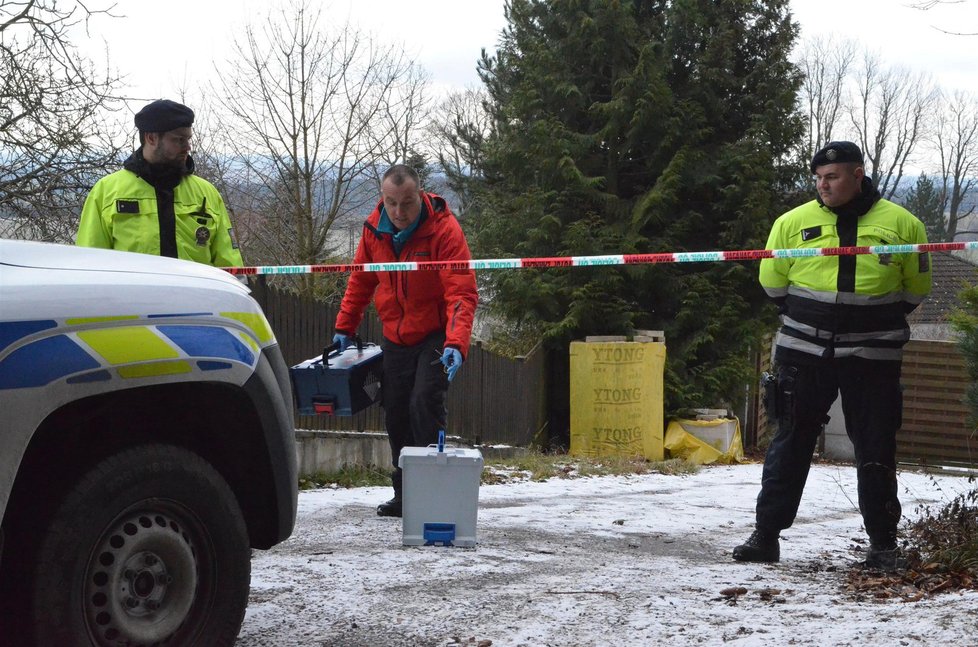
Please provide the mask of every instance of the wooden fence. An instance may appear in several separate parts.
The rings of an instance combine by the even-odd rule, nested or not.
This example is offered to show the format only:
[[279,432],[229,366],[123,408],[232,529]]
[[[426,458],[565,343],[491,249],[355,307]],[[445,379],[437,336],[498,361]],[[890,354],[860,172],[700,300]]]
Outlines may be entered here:
[[[474,342],[463,366],[448,390],[448,433],[475,444],[506,444],[528,447],[545,430],[547,417],[545,390],[545,354],[539,346],[525,356],[511,359],[486,351],[480,342]],[[259,279],[251,284],[255,297],[263,307],[289,366],[319,355],[332,339],[336,309],[268,286]],[[379,406],[373,406],[351,417],[305,416],[296,415],[296,428],[316,430],[384,431],[383,412]],[[358,332],[364,341],[379,343],[382,339],[380,322],[371,307]]]
[[968,423],[970,410],[964,400],[966,390],[970,382],[963,359],[955,342],[913,340],[906,345],[902,374],[904,392],[903,425],[897,439],[897,457],[900,462],[925,465],[961,466],[972,468],[978,467],[978,437],[974,426]]
[[[902,426],[897,436],[897,461],[904,464],[978,468],[978,431],[969,421],[970,411],[964,400],[970,381],[963,358],[956,343],[944,341],[912,340],[905,346],[901,380],[904,398]],[[769,421],[762,405],[758,402],[746,424],[745,443],[751,447],[767,433],[773,433],[773,421]],[[770,345],[760,352],[757,362],[759,369],[769,370]]]
[[[519,446],[544,443],[548,415],[547,380],[548,370],[546,355],[538,346],[526,356],[512,359],[494,355],[475,341],[463,368],[448,390],[448,433],[478,444],[508,444]],[[969,410],[963,399],[970,380],[955,342],[915,340],[907,343],[903,368],[904,399],[903,426],[898,436],[898,460],[904,463],[978,468],[978,434],[969,421]],[[251,284],[255,295],[264,308],[290,366],[320,354],[332,338],[335,309],[266,286],[262,280]],[[383,431],[383,411],[375,405],[352,417],[296,416],[297,428],[364,431]],[[746,418],[742,425],[746,446],[754,446],[770,428],[755,383],[747,389]],[[367,341],[381,341],[381,325],[371,310],[358,332]],[[769,369],[770,346],[764,346],[755,355],[758,372]]]

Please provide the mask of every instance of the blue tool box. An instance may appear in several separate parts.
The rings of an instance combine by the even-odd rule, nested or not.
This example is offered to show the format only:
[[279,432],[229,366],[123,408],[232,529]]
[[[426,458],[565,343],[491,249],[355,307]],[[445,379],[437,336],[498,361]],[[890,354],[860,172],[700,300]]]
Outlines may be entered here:
[[291,367],[290,372],[298,412],[302,415],[319,415],[352,416],[379,400],[382,374],[382,349],[377,345],[357,343],[340,353],[336,347],[326,347],[322,356],[313,358]]

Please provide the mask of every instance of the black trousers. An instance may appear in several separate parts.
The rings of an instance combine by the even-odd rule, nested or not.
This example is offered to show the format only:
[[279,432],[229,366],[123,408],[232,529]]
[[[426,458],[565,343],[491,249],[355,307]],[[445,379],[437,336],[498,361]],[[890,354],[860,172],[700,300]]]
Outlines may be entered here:
[[756,509],[757,529],[773,532],[790,527],[794,521],[804,489],[817,439],[832,404],[840,392],[847,434],[854,446],[858,485],[858,500],[866,531],[873,543],[888,543],[894,541],[901,514],[895,470],[896,434],[902,423],[902,391],[899,383],[901,366],[900,361],[878,361],[859,358],[832,359],[818,365],[781,365],[778,370],[779,393],[791,390],[783,415],[779,415],[778,430],[767,451]]
[[396,498],[401,496],[402,471],[397,465],[401,449],[408,446],[423,447],[437,443],[439,430],[446,430],[447,422],[446,397],[448,385],[447,376],[439,360],[443,351],[445,339],[444,333],[434,333],[415,346],[402,346],[386,340],[382,341],[383,363],[382,405],[385,413],[385,425],[390,445],[394,470],[392,482]]

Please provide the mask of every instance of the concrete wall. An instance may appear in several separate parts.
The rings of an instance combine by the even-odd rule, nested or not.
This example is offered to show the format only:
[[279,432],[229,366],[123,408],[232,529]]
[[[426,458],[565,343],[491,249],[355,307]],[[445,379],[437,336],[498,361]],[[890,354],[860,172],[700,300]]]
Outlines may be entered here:
[[322,472],[332,472],[340,470],[344,465],[376,466],[390,468],[392,464],[390,448],[386,433],[296,430],[296,451],[299,476],[307,476]]
[[[299,476],[305,476],[338,471],[345,465],[375,466],[387,469],[392,467],[391,453],[386,433],[367,432],[302,430],[296,430],[296,452]],[[524,455],[530,451],[526,448],[504,445],[480,445],[473,447],[479,450],[485,459],[509,458]],[[449,436],[445,444],[458,447],[469,447],[460,443],[460,437]]]
[[830,420],[825,426],[823,439],[824,447],[821,453],[824,458],[832,460],[839,460],[854,461],[854,448],[846,432],[844,418],[841,403],[841,397],[837,397],[829,412]]

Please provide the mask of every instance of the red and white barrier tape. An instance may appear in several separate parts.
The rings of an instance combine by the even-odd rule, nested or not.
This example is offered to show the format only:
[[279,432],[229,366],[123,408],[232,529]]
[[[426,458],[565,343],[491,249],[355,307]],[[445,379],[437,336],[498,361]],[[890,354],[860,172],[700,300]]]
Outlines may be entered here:
[[935,243],[908,245],[856,246],[850,247],[694,252],[534,258],[455,261],[449,260],[437,261],[316,265],[232,267],[223,269],[235,275],[278,275],[364,271],[375,272],[435,270],[480,270],[602,266],[671,263],[735,261],[753,260],[767,258],[792,258],[822,256],[842,256],[866,254],[898,254],[978,249],[978,241],[966,242]]

